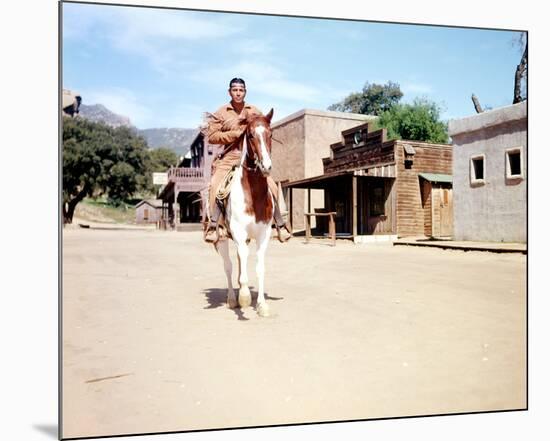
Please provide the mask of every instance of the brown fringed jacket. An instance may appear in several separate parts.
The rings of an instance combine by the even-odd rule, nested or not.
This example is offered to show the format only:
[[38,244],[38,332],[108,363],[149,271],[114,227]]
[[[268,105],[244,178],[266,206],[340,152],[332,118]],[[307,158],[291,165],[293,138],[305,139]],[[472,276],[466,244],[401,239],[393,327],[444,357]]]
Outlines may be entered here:
[[[209,144],[221,144],[226,146],[226,148],[232,144],[239,138],[245,128],[239,124],[239,115],[235,110],[230,103],[222,106],[213,114],[206,114],[206,120],[207,124],[206,133]],[[249,114],[262,114],[260,110],[254,106],[246,103],[245,104],[241,113],[247,112]]]

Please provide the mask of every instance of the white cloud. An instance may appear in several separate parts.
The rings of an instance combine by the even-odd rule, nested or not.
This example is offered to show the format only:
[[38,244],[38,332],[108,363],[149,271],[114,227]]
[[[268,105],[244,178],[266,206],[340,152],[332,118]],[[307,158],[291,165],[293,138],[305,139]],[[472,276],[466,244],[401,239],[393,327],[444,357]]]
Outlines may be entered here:
[[101,104],[110,110],[122,116],[128,117],[133,125],[139,128],[147,127],[148,122],[153,115],[152,110],[140,102],[135,94],[127,89],[114,87],[100,90],[84,90],[80,91],[83,98],[83,104],[89,105],[96,104]]
[[117,26],[112,29],[120,34],[137,39],[152,39],[156,38],[178,40],[191,40],[218,39],[242,32],[242,27],[237,24],[231,17],[210,15],[207,17],[201,14],[187,11],[163,10],[126,7],[118,9],[111,19],[111,23],[116,20]]
[[192,105],[184,104],[163,111],[163,115],[157,115],[157,121],[151,121],[151,125],[149,127],[184,128],[198,128],[202,123],[202,117],[205,109],[198,105]]
[[128,36],[136,39],[149,40],[154,38],[180,40],[192,40],[215,39],[226,37],[243,31],[242,27],[229,15],[202,14],[198,12],[145,8],[126,6],[94,5],[64,5],[64,33],[66,37],[85,39],[90,37],[89,33],[100,30],[105,34],[124,38]]
[[65,5],[63,25],[65,41],[73,40],[92,44],[99,39],[107,41],[114,49],[140,56],[146,59],[153,68],[162,75],[177,75],[189,68],[193,63],[188,60],[188,49],[191,45],[228,38],[245,30],[240,22],[230,15],[203,14],[196,12],[118,6],[76,5]]
[[222,66],[216,69],[209,68],[196,70],[191,76],[193,80],[210,85],[216,85],[223,84],[224,88],[229,79],[236,77],[242,77],[247,83],[247,90],[255,95],[264,95],[268,97],[286,100],[302,102],[312,102],[319,99],[323,94],[319,88],[311,85],[301,83],[288,78],[286,73],[282,70],[269,63],[260,61],[243,61],[230,66]]
[[[141,57],[168,84],[174,85],[173,80],[191,82],[220,91],[220,102],[229,98],[226,93],[228,79],[238,76],[247,81],[251,103],[266,103],[266,111],[273,106],[280,117],[306,107],[323,109],[347,95],[350,91],[333,87],[329,84],[313,80],[300,81],[293,77],[293,66],[277,55],[278,48],[275,37],[256,37],[246,33],[245,22],[238,17],[222,14],[126,7],[65,4],[67,12],[64,22],[67,38],[77,39],[85,50],[86,45],[109,46],[120,52]],[[136,97],[140,92],[136,90],[135,94],[123,88],[109,88],[101,91],[82,92],[87,103],[91,101],[100,102],[116,112],[128,116],[136,126],[141,127],[163,126],[187,127],[197,125],[204,109],[179,107],[152,109],[140,103]],[[206,50],[219,41],[231,41],[225,49],[232,60],[225,65],[218,59],[213,59],[198,50]],[[155,107],[158,100],[150,98],[151,107]]]

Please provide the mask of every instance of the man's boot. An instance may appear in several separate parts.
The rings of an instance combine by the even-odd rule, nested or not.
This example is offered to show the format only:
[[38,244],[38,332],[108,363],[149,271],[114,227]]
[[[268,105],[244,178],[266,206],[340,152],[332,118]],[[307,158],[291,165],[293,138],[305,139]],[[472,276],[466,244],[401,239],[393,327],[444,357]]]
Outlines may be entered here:
[[207,227],[204,232],[204,241],[208,243],[216,243],[218,240],[217,223],[212,221],[209,221]]
[[274,218],[275,224],[277,231],[277,236],[278,240],[282,243],[287,242],[292,236],[292,232],[288,222],[285,221],[281,213],[279,205],[275,200],[274,214]]
[[277,225],[276,227],[278,235],[277,237],[280,242],[282,243],[286,242],[291,238],[293,237],[292,234],[291,228],[285,223],[281,224],[283,225]]
[[218,222],[221,216],[221,211],[220,206],[216,205],[204,231],[204,241],[208,243],[215,243],[219,240],[223,238],[227,237],[227,231],[224,225]]

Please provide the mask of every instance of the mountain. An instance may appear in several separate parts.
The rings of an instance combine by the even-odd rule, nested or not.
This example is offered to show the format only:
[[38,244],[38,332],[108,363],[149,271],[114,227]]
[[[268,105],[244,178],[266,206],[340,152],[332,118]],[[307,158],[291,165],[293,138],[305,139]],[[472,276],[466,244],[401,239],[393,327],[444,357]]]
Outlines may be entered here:
[[101,122],[110,126],[115,127],[124,126],[135,129],[131,123],[128,117],[119,115],[111,111],[101,104],[87,105],[81,104],[79,108],[79,115],[94,122]]
[[138,133],[146,139],[148,144],[152,148],[166,147],[175,151],[178,156],[184,156],[189,150],[192,141],[198,133],[198,129],[174,128],[151,128],[149,129],[138,130]]
[[149,147],[154,148],[165,147],[173,150],[178,156],[184,156],[189,151],[190,145],[193,140],[198,133],[198,129],[176,128],[161,128],[139,129],[133,126],[129,118],[115,113],[111,111],[102,104],[87,105],[81,104],[79,108],[79,116],[95,122],[101,122],[113,127],[126,126],[145,138]]

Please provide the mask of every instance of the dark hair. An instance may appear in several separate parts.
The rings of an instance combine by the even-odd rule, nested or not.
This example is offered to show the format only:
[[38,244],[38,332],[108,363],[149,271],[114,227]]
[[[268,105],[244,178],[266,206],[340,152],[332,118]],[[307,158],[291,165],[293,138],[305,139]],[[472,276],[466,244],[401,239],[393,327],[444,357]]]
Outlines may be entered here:
[[234,78],[230,81],[229,86],[230,89],[233,84],[242,84],[245,89],[246,87],[246,85],[244,80],[240,78]]

